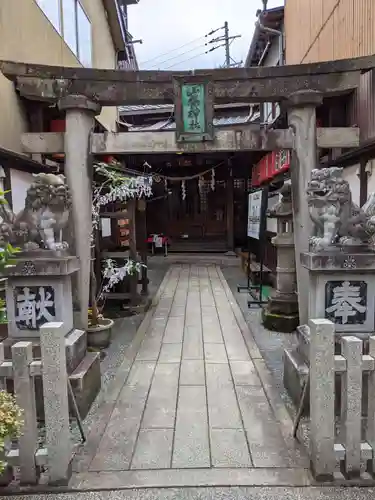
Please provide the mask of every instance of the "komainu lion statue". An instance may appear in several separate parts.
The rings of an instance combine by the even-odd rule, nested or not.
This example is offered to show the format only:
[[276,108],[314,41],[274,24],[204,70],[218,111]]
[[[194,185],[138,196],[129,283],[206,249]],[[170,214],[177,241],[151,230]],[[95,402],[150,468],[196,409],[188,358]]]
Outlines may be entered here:
[[25,207],[19,214],[14,214],[7,202],[3,199],[0,205],[0,216],[2,220],[0,224],[0,244],[8,242],[26,251],[34,250],[40,248],[56,251],[68,249],[68,244],[62,241],[62,230],[67,225],[71,204],[70,194],[63,175],[41,173],[34,175],[34,181],[27,190]]
[[329,167],[331,168],[313,169],[307,190],[307,194],[310,216],[314,224],[315,233],[310,239],[310,249],[314,251],[329,250],[333,245],[346,246],[359,246],[368,245],[373,246],[375,234],[375,193],[371,194],[362,209],[352,201],[352,195],[349,184],[343,177],[343,169],[338,167]]

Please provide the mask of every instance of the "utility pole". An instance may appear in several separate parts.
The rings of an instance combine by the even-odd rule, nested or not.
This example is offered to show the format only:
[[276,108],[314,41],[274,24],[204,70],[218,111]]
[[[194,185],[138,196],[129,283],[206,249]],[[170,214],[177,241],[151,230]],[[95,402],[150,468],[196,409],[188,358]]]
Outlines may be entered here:
[[224,25],[225,35],[224,33],[225,41],[225,57],[226,61],[225,64],[227,68],[229,68],[231,63],[230,62],[230,45],[229,30],[229,26],[227,21],[226,20]]
[[[243,61],[239,62],[234,61],[234,60],[230,55],[230,46],[232,42],[236,39],[241,37],[243,35],[239,35],[229,36],[229,26],[227,20],[223,27],[219,28],[220,30],[224,30],[224,35],[213,39],[206,43],[206,45],[213,44],[220,42],[225,42],[220,45],[213,47],[205,53],[213,52],[212,51],[216,50],[221,47],[225,47],[225,62],[222,67],[230,68],[231,67],[237,67],[241,66]],[[212,34],[213,32],[209,33]]]
[[[229,28],[228,21],[225,21],[224,26],[221,27],[220,30],[224,30],[224,35],[213,39],[206,43],[206,45],[213,43],[224,42],[223,44],[213,47],[205,53],[207,54],[222,47],[225,47],[225,64],[221,67],[227,68],[240,67],[243,61],[237,63],[230,55],[230,47],[233,41],[237,38],[241,38],[242,35],[237,35],[229,36]],[[213,33],[215,32],[211,32],[210,35]]]

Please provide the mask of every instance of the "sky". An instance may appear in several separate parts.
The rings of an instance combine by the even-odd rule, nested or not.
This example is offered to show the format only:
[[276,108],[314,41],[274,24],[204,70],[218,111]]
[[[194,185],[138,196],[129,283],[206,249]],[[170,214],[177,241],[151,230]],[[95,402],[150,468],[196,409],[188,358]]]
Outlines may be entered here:
[[[204,45],[210,40],[223,35],[225,30],[220,30],[210,37],[205,37],[210,31],[224,26],[224,22],[228,21],[230,35],[241,35],[241,38],[234,40],[231,46],[231,57],[237,62],[244,61],[250,46],[256,19],[256,10],[262,8],[262,0],[140,0],[138,4],[128,6],[129,30],[135,39],[143,39],[143,44],[136,44],[135,48],[140,69],[185,70],[220,67],[225,61],[225,51],[224,46],[208,54],[203,53],[215,44]],[[284,0],[268,0],[268,8],[276,7],[284,4]],[[215,45],[221,45],[222,41]]]

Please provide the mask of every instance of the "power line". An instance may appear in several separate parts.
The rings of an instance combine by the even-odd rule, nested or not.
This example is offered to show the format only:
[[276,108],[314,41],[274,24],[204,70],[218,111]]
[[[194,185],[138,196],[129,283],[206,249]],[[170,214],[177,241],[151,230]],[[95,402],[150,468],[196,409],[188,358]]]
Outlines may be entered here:
[[153,67],[159,66],[165,63],[175,59],[181,57],[194,51],[204,46],[204,44],[200,44],[200,45],[180,54],[178,54],[160,62],[152,66],[150,66],[150,69],[155,68]]
[[208,43],[216,43],[222,41],[224,42],[225,50],[225,60],[224,67],[228,68],[234,66],[239,66],[243,62],[239,63],[234,61],[230,54],[230,47],[234,40],[241,37],[243,35],[236,35],[230,36],[229,31],[229,26],[227,20],[224,25],[224,36],[217,37]]
[[206,50],[206,51],[199,54],[197,54],[189,58],[182,61],[178,61],[165,69],[169,69],[177,65],[177,64],[181,64],[189,61],[195,58],[200,56],[205,55],[218,49],[219,48],[224,46],[224,44],[219,46],[215,47],[210,48],[212,49]]
[[183,45],[171,50],[161,54],[155,57],[141,63],[141,64],[145,64],[154,61],[174,52],[190,45],[205,38],[205,35],[204,35],[189,42]]
[[[191,41],[184,44],[183,45],[171,50],[161,54],[155,57],[145,61],[141,63],[142,65],[156,60],[159,59],[176,51],[186,47],[194,43],[210,36],[222,29],[225,27],[221,27],[214,30],[212,30],[208,33]],[[158,65],[160,63],[156,63],[154,66]]]
[[193,56],[189,58],[182,61],[179,61],[164,69],[166,69],[167,70],[179,64],[181,64],[189,61],[197,57],[207,54],[207,51],[200,53]]

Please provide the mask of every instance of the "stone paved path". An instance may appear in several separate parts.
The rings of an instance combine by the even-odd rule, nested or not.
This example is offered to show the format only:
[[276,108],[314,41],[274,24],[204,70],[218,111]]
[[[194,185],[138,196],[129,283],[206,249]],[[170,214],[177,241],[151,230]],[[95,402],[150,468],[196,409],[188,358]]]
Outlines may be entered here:
[[[173,266],[168,274],[151,322],[126,380],[118,395],[105,429],[86,471],[81,471],[72,482],[74,487],[100,486],[106,472],[128,471],[128,475],[123,475],[124,481],[142,482],[153,471],[159,471],[156,481],[146,482],[150,487],[170,479],[174,484],[189,483],[227,484],[222,478],[224,473],[235,484],[247,484],[245,479],[241,479],[241,469],[246,476],[249,471],[275,469],[271,474],[274,484],[284,484],[282,470],[286,475],[285,483],[307,484],[306,460],[282,433],[255,363],[250,354],[234,310],[233,296],[228,296],[229,289],[221,272],[217,267]],[[172,471],[180,471],[185,480],[172,480],[178,476]],[[137,470],[136,480],[130,474]],[[121,481],[117,475],[117,487]],[[203,472],[206,480],[200,479]],[[103,474],[93,476],[94,472]]]

